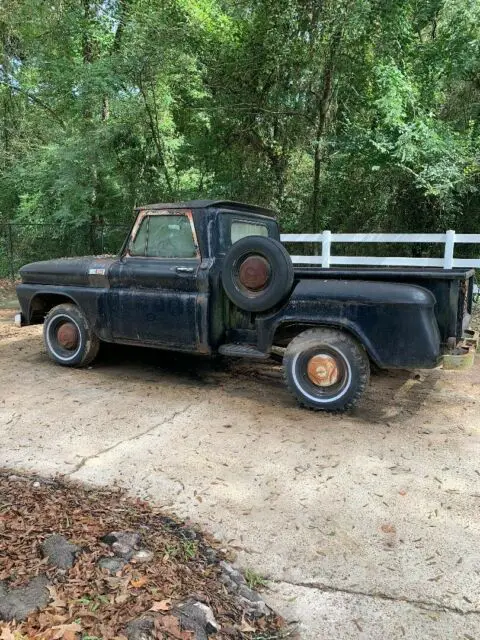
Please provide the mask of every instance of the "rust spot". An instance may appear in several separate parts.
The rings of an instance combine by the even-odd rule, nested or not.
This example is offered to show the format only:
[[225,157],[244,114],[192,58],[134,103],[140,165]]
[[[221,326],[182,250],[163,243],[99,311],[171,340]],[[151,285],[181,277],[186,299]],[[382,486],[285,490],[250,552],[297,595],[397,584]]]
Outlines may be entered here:
[[268,262],[262,256],[249,256],[241,263],[239,270],[239,281],[243,286],[252,291],[257,291],[262,289],[266,284],[270,275],[270,267]]
[[78,331],[76,327],[73,323],[69,322],[64,322],[58,329],[56,335],[57,340],[60,346],[68,350],[72,350],[77,347],[79,338]]
[[331,386],[338,382],[340,376],[340,372],[335,358],[326,354],[317,354],[310,359],[307,366],[307,374],[310,381],[317,386],[324,387]]

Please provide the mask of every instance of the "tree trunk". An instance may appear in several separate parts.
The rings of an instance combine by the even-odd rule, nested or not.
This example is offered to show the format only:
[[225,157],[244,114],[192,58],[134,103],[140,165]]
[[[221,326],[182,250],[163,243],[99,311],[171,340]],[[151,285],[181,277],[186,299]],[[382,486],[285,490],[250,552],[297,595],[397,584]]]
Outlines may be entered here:
[[327,61],[325,67],[323,77],[323,87],[321,92],[318,97],[316,107],[316,118],[315,141],[314,164],[311,206],[311,223],[313,232],[319,231],[320,219],[320,190],[321,170],[323,158],[322,142],[323,142],[327,128],[334,90],[335,60],[342,33],[338,30],[334,35],[331,42]]

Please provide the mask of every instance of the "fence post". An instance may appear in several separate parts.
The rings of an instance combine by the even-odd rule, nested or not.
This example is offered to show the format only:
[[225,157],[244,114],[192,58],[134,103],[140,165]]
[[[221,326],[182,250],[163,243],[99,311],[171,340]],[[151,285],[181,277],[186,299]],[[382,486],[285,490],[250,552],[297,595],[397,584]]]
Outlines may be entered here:
[[11,223],[7,223],[8,234],[9,254],[10,270],[10,274],[12,282],[16,281],[15,280],[14,259],[13,249],[13,245],[12,232]]
[[444,256],[444,262],[443,269],[452,269],[453,267],[454,254],[455,238],[455,230],[447,230],[446,233],[445,245]]
[[322,268],[329,268],[330,266],[331,237],[331,231],[327,230],[323,231],[322,238]]

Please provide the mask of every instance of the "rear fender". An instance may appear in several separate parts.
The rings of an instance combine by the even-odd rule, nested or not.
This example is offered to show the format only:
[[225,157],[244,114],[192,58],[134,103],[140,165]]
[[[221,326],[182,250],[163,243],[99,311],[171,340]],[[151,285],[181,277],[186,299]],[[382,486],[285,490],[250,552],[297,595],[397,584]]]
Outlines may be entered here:
[[286,305],[273,314],[257,318],[259,342],[258,349],[269,351],[278,332],[291,325],[327,326],[341,329],[350,333],[363,345],[372,360],[379,366],[385,368],[419,367],[432,368],[438,364],[440,357],[440,335],[434,312],[435,298],[431,292],[418,286],[387,282],[312,279],[299,281]]

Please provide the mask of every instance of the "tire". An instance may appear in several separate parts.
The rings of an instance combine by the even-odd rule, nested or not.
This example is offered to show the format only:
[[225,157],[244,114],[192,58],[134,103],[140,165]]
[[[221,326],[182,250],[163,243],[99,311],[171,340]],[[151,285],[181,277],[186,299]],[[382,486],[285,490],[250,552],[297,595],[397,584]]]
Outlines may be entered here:
[[363,347],[351,336],[344,332],[328,328],[318,328],[302,332],[289,343],[284,356],[284,373],[286,384],[292,394],[296,397],[300,404],[311,409],[335,412],[342,412],[354,406],[362,395],[369,381],[370,370],[368,357]]
[[79,307],[73,304],[61,304],[51,309],[45,318],[43,332],[45,345],[49,358],[62,366],[79,367],[85,366],[91,363],[98,353],[100,342],[98,338],[91,329],[86,317]]
[[274,239],[261,236],[247,236],[234,243],[226,254],[222,268],[222,281],[224,289],[229,299],[240,309],[251,312],[263,312],[273,308],[278,304],[290,293],[294,278],[294,270],[290,256],[282,244]]

